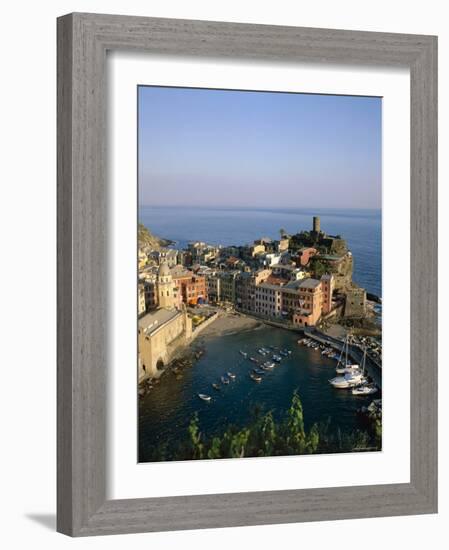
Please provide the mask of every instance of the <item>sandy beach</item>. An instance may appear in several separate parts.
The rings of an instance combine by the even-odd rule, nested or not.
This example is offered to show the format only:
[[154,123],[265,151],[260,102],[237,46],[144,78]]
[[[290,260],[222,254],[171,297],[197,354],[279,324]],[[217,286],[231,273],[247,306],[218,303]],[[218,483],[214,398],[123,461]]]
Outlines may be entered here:
[[201,337],[216,336],[254,329],[263,326],[261,322],[252,318],[242,315],[233,313],[221,312],[216,320],[214,321],[202,332]]

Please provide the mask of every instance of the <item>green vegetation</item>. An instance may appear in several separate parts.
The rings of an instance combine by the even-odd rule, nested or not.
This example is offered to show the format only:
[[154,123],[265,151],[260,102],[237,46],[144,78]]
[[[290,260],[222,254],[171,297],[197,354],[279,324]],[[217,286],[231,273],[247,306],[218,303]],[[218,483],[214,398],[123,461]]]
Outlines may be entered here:
[[139,248],[143,248],[147,247],[153,250],[158,250],[171,244],[173,244],[172,241],[154,236],[142,223],[138,223],[138,242]]
[[325,264],[318,260],[316,260],[312,262],[313,270],[315,277],[319,279],[323,275],[330,270],[328,268]]
[[376,425],[375,434],[357,430],[344,434],[338,429],[330,431],[330,422],[318,425],[314,424],[309,431],[305,430],[302,404],[299,395],[295,392],[289,407],[281,419],[276,422],[271,411],[263,414],[258,410],[254,412],[252,422],[248,425],[240,428],[230,425],[221,434],[210,437],[201,432],[198,414],[193,415],[187,430],[186,440],[170,446],[164,445],[153,448],[150,456],[141,456],[140,461],[183,460],[276,456],[377,450],[381,449],[381,422]]

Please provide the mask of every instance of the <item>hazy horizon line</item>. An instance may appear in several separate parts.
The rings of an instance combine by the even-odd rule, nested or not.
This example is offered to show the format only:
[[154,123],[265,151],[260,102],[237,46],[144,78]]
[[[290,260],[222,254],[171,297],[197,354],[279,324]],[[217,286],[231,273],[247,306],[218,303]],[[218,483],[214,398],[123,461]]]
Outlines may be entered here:
[[162,204],[139,204],[138,207],[165,208],[191,208],[206,209],[227,210],[231,209],[262,210],[283,209],[284,210],[357,210],[378,211],[382,211],[382,207],[334,207],[312,206],[286,206],[278,205],[274,206],[270,205],[262,206],[249,206],[227,205],[216,205],[212,204],[210,205]]

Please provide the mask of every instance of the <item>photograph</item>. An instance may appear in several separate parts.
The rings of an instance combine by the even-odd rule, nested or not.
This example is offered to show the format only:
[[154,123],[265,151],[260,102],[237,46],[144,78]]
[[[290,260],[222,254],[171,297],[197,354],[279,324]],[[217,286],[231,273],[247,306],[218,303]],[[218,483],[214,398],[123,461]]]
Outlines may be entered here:
[[138,463],[382,451],[382,97],[138,85],[138,142],[137,312]]

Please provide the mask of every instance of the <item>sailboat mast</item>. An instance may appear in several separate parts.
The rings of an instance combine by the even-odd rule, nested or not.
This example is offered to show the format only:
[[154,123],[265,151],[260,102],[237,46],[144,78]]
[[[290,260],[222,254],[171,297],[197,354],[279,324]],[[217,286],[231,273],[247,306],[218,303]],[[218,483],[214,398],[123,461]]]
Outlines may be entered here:
[[346,342],[346,348],[345,363],[345,367],[349,366],[348,365],[348,353],[349,339],[349,335],[347,335]]

